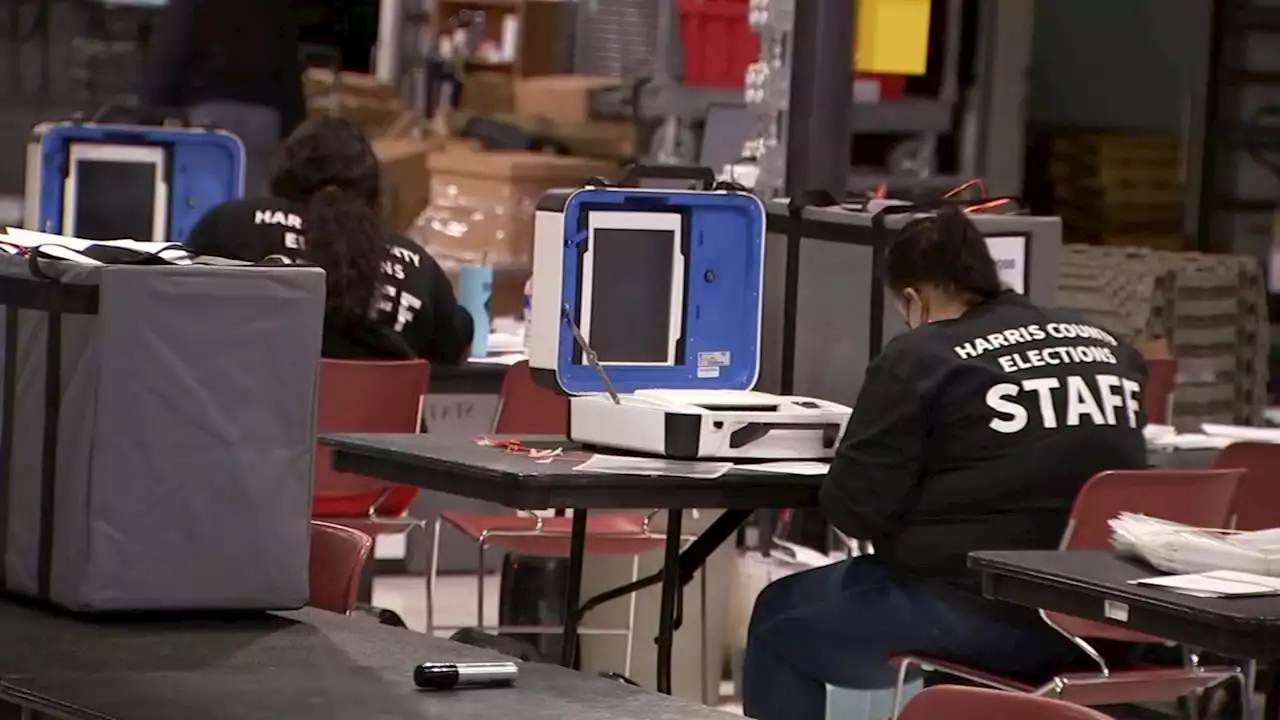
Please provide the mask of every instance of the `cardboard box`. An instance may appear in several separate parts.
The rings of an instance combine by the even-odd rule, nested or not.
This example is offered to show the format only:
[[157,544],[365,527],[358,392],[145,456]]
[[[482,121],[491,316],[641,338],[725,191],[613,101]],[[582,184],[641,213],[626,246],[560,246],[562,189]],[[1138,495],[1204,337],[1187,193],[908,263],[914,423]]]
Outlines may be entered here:
[[312,68],[303,73],[303,82],[309,117],[330,115],[350,120],[360,126],[370,138],[376,137],[405,124],[404,116],[411,111],[395,89],[366,74],[348,72],[334,73],[328,70]]
[[397,233],[403,233],[410,229],[418,217],[430,202],[430,186],[427,165],[427,157],[431,150],[440,148],[440,140],[432,138],[422,139],[385,137],[372,140],[371,144],[380,164],[381,178],[382,211],[385,229]]
[[474,72],[468,74],[463,81],[463,86],[460,109],[478,115],[501,114],[511,112],[514,104],[513,80],[508,73],[486,72]]
[[590,96],[593,91],[619,87],[623,84],[618,78],[583,75],[554,75],[518,79],[515,89],[515,112],[520,115],[544,118],[551,121],[567,123],[584,123],[592,121],[590,109]]
[[453,147],[430,154],[427,163],[431,181],[431,200],[419,240],[436,255],[464,264],[531,266],[534,213],[538,199],[545,190],[558,187],[576,187],[592,176],[607,176],[615,170],[614,164],[594,160],[539,153],[512,151],[477,151]]

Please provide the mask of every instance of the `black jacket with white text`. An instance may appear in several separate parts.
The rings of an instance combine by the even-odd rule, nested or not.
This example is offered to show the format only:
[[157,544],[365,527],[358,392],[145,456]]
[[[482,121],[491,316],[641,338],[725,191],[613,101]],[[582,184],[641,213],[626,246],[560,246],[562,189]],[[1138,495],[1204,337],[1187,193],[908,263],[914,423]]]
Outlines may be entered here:
[[1057,548],[1072,504],[1083,483],[1102,470],[1146,467],[1141,404],[1146,365],[1136,349],[1071,313],[1041,309],[1019,294],[1006,292],[953,320],[931,323],[894,338],[871,363],[845,433],[819,496],[830,522],[851,537],[873,541],[877,558],[900,578],[978,591],[977,579],[966,570],[967,554],[979,550]]

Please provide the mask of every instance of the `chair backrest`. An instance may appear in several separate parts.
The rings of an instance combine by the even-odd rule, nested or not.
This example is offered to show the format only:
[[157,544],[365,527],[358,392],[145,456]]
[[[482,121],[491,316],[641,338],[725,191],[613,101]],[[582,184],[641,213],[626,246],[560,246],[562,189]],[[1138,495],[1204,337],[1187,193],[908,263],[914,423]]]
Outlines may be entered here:
[[[1073,506],[1061,547],[1067,550],[1111,550],[1109,521],[1122,512],[1138,513],[1197,527],[1221,528],[1226,526],[1230,517],[1233,497],[1243,470],[1106,470],[1092,477],[1080,491]],[[1056,613],[1045,613],[1059,628],[1080,638],[1103,638],[1131,642],[1159,642],[1156,638]]]
[[[320,366],[317,432],[322,433],[350,432],[389,433],[412,433],[418,431],[430,373],[429,363],[424,360],[400,361],[356,361],[323,359]],[[327,517],[361,517],[384,495],[389,485],[383,481],[333,470],[329,449],[319,446],[316,457],[315,515]],[[402,512],[414,495],[410,489],[398,508],[380,506],[379,511],[394,514]]]
[[309,606],[342,614],[349,613],[355,606],[362,570],[371,553],[373,544],[372,538],[361,531],[339,525],[313,520],[311,524],[311,539],[309,569]]
[[1214,462],[1214,468],[1237,468],[1245,471],[1237,486],[1233,502],[1233,527],[1240,530],[1251,531],[1280,527],[1280,481],[1276,480],[1280,472],[1280,445],[1254,442],[1237,442],[1223,449]]
[[1110,716],[1082,706],[1048,698],[984,688],[953,685],[941,685],[928,688],[916,694],[906,703],[899,720],[1109,720]]
[[534,383],[528,362],[520,362],[510,367],[505,374],[500,392],[499,408],[494,429],[495,434],[526,435],[561,435],[568,431],[568,397]]
[[1142,394],[1145,412],[1149,423],[1168,424],[1172,421],[1171,413],[1177,375],[1177,361],[1173,358],[1146,359],[1147,381]]

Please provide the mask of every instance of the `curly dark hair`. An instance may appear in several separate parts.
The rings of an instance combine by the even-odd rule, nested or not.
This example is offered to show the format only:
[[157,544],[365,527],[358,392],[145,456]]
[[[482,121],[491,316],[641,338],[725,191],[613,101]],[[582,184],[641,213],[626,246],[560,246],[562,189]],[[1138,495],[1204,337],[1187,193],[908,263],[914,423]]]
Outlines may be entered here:
[[893,292],[900,293],[907,288],[924,283],[931,284],[943,290],[973,297],[980,301],[995,298],[1003,291],[997,268],[982,234],[961,209],[947,206],[932,214],[915,218],[902,227],[885,252],[884,262],[886,283]]
[[379,164],[370,144],[361,129],[352,123],[338,118],[322,117],[307,120],[281,144],[274,159],[269,184],[271,195],[305,204],[307,258],[327,271],[326,311],[329,317],[343,323],[360,322],[369,316],[375,299],[382,264],[388,252],[377,212],[381,189]]

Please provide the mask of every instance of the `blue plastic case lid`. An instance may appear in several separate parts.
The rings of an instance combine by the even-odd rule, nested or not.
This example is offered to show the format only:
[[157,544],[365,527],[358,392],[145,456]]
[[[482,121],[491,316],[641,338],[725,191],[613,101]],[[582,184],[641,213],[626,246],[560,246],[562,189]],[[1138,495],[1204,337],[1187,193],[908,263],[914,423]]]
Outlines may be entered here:
[[[570,195],[564,208],[564,243],[561,300],[600,358],[612,386],[622,394],[650,388],[677,389],[752,389],[758,377],[766,213],[760,200],[747,192],[718,191],[708,192],[609,188],[587,188]],[[659,217],[659,224],[678,223],[683,267],[682,310],[677,342],[664,360],[648,363],[612,362],[590,337],[590,327],[584,327],[584,260],[588,249],[593,249],[592,228],[619,223],[607,220],[619,213],[675,215],[678,220]],[[561,389],[576,395],[606,392],[604,383],[595,369],[583,359],[570,324],[562,315],[557,358],[557,376]],[[634,298],[614,266],[614,276],[600,286]],[[601,266],[600,256],[594,256],[592,286],[596,267]],[[655,313],[663,313],[671,303],[655,308]]]
[[48,129],[41,140],[41,179],[38,225],[41,231],[60,233],[63,227],[64,184],[69,168],[71,146],[75,143],[96,143],[109,145],[165,147],[168,151],[169,187],[169,242],[182,243],[206,211],[223,202],[241,197],[244,192],[244,147],[234,134],[219,130],[95,124],[68,123]]

